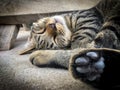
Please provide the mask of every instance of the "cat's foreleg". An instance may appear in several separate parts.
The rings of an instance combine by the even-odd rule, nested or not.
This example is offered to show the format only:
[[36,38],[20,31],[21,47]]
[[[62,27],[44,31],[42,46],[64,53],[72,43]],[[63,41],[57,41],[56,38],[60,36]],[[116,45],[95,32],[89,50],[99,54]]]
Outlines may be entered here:
[[71,55],[72,54],[77,50],[40,50],[33,52],[30,56],[30,60],[32,64],[40,67],[47,67],[45,66],[49,67],[53,67],[60,68],[58,67],[68,68],[69,64],[69,60]]

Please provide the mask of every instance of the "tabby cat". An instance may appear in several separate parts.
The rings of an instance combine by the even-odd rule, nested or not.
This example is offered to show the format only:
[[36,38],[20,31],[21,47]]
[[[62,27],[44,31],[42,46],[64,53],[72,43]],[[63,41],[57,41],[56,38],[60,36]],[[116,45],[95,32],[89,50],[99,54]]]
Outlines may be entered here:
[[[32,25],[31,29],[31,33],[27,44],[26,45],[27,48],[23,51],[20,53],[22,54],[32,49],[38,49],[38,50],[38,51],[33,52],[30,57],[30,61],[35,65],[40,66],[60,66],[64,68],[68,68],[74,78],[82,80],[91,84],[106,87],[110,87],[110,88],[114,86],[120,85],[120,75],[118,72],[118,68],[120,68],[120,60],[119,62],[120,54],[120,50],[119,52],[120,46],[120,1],[118,0],[102,0],[95,6],[87,10],[83,10],[77,11],[67,14],[49,17],[44,18],[39,20]],[[50,49],[48,50],[43,51],[39,51],[39,49]],[[52,50],[51,49],[58,49],[56,50]]]

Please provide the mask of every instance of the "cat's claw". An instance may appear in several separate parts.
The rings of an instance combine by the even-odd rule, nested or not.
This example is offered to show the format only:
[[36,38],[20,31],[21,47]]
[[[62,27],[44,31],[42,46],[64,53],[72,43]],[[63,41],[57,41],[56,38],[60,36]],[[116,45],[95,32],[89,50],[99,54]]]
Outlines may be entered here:
[[76,58],[74,58],[73,67],[74,65],[73,69],[74,68],[73,70],[76,70],[73,72],[77,73],[78,77],[83,79],[86,80],[84,79],[91,81],[93,81],[99,78],[103,72],[104,67],[105,69],[104,58],[103,57],[98,54],[100,53],[89,51],[91,52],[84,53],[86,54],[76,56]]

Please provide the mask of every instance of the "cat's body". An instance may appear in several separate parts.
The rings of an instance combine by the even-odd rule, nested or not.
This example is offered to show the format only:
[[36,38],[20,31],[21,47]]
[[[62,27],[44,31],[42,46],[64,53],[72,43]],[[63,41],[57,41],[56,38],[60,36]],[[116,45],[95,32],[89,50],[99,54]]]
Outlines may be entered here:
[[[120,48],[120,1],[118,0],[102,0],[99,4],[92,8],[91,9],[74,12],[72,13],[59,16],[48,17],[43,19],[38,20],[38,22],[34,23],[33,24],[31,34],[28,41],[29,45],[28,43],[27,46],[31,47],[25,51],[32,49],[32,48],[41,49],[70,49],[68,50],[49,50],[47,54],[47,50],[44,54],[40,51],[34,52],[33,53],[30,58],[31,62],[35,65],[40,66],[47,66],[55,64],[69,69],[74,78],[81,79],[86,82],[93,83],[93,82],[107,87],[111,86],[118,85],[120,84],[120,79],[119,75],[116,70],[120,64],[119,62],[120,54],[119,50]],[[116,61],[117,62],[117,66],[115,66]],[[114,76],[112,79],[110,77]],[[118,50],[113,50],[113,49],[117,49]],[[84,50],[81,48],[85,48]],[[111,62],[113,63],[108,63]]]
[[[49,17],[42,19],[38,20],[38,22],[32,24],[35,24],[31,27],[33,28],[31,34],[34,34],[35,32],[35,35],[30,35],[33,36],[29,38],[33,38],[34,37],[36,44],[36,48],[39,49],[68,49],[83,48],[87,48],[95,38],[98,32],[99,32],[103,22],[103,19],[99,12],[98,12],[96,8],[91,8],[93,9],[78,11],[68,14],[61,15],[57,16]],[[40,35],[40,33],[34,30],[37,28],[37,24],[39,27],[41,23],[46,22],[47,20],[48,24],[46,24],[46,30],[49,33],[45,32],[45,33]],[[51,44],[47,46],[46,43],[47,43]],[[57,27],[57,30],[55,31],[56,28]],[[64,33],[61,32],[62,30]],[[55,23],[56,25],[56,26],[55,28]],[[45,43],[45,45],[42,44]],[[43,40],[44,42],[41,41]],[[42,28],[41,26],[40,28]],[[60,30],[61,28],[61,31]],[[57,31],[57,34],[56,32]],[[50,46],[52,47],[49,47]]]

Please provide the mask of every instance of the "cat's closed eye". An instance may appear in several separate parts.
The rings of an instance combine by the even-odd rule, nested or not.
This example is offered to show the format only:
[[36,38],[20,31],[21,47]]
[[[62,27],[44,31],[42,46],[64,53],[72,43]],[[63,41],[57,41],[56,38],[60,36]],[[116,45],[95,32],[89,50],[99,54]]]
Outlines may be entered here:
[[56,29],[56,24],[55,23],[51,23],[50,25],[49,23],[49,27],[53,29]]

